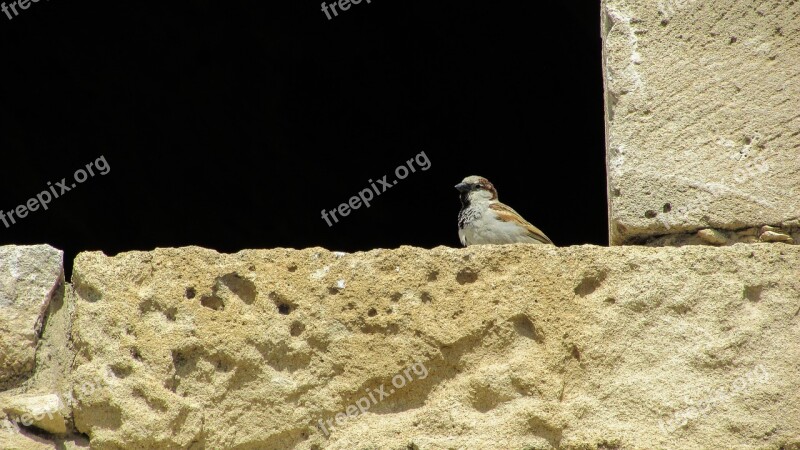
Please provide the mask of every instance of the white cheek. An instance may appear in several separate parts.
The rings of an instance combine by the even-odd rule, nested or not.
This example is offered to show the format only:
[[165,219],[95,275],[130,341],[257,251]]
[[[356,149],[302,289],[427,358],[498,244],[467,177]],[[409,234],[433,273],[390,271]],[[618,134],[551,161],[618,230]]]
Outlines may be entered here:
[[481,202],[491,200],[492,194],[487,191],[480,190],[478,191],[474,191],[469,194],[470,200],[472,202]]

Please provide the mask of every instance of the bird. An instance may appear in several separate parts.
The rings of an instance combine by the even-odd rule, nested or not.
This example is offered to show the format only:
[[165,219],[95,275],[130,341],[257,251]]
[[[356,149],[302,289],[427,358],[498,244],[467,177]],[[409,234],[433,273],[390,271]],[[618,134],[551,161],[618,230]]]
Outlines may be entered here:
[[468,176],[454,187],[460,192],[461,209],[458,216],[458,233],[461,243],[465,246],[485,244],[505,244],[524,243],[554,245],[552,241],[540,230],[521,217],[514,209],[498,201],[498,194],[492,183],[484,177],[476,176]]

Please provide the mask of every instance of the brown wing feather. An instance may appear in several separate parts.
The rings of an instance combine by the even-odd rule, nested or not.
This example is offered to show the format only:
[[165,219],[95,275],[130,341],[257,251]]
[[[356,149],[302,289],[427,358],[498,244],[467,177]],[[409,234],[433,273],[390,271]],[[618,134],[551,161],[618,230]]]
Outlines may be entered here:
[[506,222],[512,222],[517,224],[526,229],[529,236],[545,244],[553,244],[553,242],[539,229],[525,220],[512,208],[502,203],[498,202],[489,205],[489,208],[493,210],[497,215],[499,220]]

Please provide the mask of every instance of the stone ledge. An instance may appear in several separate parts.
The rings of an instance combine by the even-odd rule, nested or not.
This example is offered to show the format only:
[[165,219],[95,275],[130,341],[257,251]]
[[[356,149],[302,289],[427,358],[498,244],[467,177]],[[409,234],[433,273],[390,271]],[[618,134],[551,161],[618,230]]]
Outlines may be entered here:
[[75,351],[60,396],[69,408],[67,421],[73,432],[87,435],[93,448],[301,448],[484,448],[583,449],[587,448],[774,449],[800,447],[800,394],[797,390],[800,358],[800,248],[778,244],[737,245],[719,248],[572,247],[556,248],[524,246],[381,250],[347,255],[321,250],[252,250],[229,255],[194,247],[125,253],[110,258],[96,252],[79,254],[63,311],[70,311],[72,324],[63,348]]

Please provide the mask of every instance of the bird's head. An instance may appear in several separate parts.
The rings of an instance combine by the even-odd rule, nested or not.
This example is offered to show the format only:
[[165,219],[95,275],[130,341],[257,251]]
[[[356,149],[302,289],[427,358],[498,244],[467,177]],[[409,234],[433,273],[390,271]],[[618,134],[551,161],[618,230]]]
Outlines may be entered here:
[[461,193],[461,199],[463,204],[468,204],[475,201],[486,201],[497,200],[497,192],[493,185],[485,178],[478,176],[468,176],[460,183],[454,187]]

